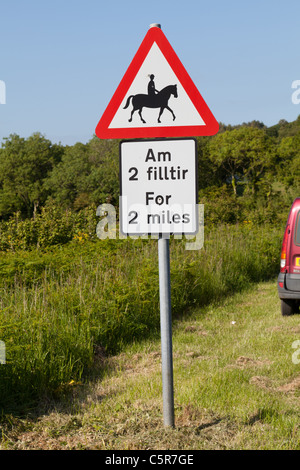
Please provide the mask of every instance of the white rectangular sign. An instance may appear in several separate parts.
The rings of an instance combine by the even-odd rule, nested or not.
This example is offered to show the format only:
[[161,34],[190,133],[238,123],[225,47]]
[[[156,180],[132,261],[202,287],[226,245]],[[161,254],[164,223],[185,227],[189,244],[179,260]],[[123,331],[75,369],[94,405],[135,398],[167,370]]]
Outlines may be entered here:
[[121,185],[120,216],[121,231],[125,234],[135,235],[148,234],[197,234],[198,226],[197,195],[197,155],[196,140],[192,138],[186,139],[175,139],[124,141],[120,142],[120,181]]

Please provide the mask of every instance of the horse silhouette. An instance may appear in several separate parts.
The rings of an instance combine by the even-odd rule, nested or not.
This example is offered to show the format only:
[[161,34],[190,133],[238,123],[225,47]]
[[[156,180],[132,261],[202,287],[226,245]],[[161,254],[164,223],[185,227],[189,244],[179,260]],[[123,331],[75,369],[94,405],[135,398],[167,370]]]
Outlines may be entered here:
[[154,108],[160,108],[160,110],[158,118],[158,122],[161,123],[160,118],[164,110],[164,109],[168,109],[172,114],[174,120],[176,119],[175,115],[172,109],[168,105],[168,100],[172,94],[176,99],[178,97],[177,90],[177,85],[169,85],[161,90],[160,92],[153,96],[149,95],[143,94],[132,95],[128,97],[125,107],[122,109],[126,109],[129,105],[131,98],[133,107],[129,121],[131,123],[133,115],[137,109],[143,123],[146,123],[142,116],[142,111],[143,107]]

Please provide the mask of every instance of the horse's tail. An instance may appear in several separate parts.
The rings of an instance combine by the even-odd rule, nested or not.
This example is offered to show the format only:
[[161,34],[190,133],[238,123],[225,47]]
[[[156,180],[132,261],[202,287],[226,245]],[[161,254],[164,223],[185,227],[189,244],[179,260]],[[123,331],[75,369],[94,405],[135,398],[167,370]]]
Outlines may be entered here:
[[126,104],[123,109],[126,109],[129,105],[130,101],[131,97],[132,99],[134,95],[132,95],[128,97]]

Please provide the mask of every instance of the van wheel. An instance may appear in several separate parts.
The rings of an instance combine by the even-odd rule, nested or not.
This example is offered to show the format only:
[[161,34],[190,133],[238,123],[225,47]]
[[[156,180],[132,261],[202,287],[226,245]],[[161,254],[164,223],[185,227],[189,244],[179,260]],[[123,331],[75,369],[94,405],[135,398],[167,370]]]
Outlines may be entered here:
[[281,298],[281,312],[283,316],[287,316],[292,315],[297,312],[298,309],[295,301],[291,300],[282,300]]

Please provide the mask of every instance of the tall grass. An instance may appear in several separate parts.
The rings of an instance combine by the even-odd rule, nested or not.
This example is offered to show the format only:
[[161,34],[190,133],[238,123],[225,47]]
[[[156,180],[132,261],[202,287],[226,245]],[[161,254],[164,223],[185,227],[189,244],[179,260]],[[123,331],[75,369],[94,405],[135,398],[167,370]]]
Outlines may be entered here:
[[[59,393],[67,387],[70,382],[81,380],[93,367],[95,354],[99,346],[106,349],[108,354],[119,352],[125,344],[159,334],[159,301],[157,240],[104,240],[75,242],[43,252],[39,251],[12,253],[3,253],[0,258],[0,340],[6,343],[6,364],[0,365],[0,403],[4,411],[20,405],[26,407],[41,396]],[[171,282],[172,312],[174,317],[184,315],[188,308],[194,305],[203,305],[246,287],[251,283],[271,278],[277,273],[282,230],[267,226],[256,228],[249,225],[213,227],[205,234],[204,248],[198,251],[186,251],[185,241],[171,240]]]

